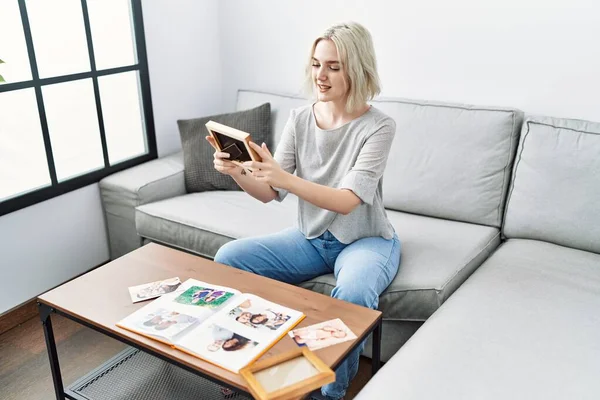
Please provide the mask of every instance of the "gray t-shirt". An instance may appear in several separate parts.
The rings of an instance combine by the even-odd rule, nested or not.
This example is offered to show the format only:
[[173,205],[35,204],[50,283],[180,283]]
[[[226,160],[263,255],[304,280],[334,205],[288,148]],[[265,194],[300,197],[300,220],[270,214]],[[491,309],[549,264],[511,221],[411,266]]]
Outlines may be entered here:
[[[298,203],[298,228],[309,239],[316,238],[328,230],[341,242],[347,244],[362,238],[380,236],[386,239],[393,238],[393,228],[386,215],[382,197],[383,175],[395,131],[395,121],[373,106],[363,115],[336,129],[325,130],[318,128],[311,105],[292,110],[275,153],[274,158],[284,170],[306,180],[330,187],[350,189],[361,199],[361,204],[347,215],[339,214],[316,206],[299,198]],[[285,190],[274,188],[278,193],[277,201],[282,201],[287,194]]]

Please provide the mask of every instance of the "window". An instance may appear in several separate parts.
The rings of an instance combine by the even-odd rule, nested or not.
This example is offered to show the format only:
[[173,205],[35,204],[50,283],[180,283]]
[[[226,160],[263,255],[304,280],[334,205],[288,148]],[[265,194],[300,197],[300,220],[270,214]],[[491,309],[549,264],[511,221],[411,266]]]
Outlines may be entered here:
[[58,2],[43,0],[4,0],[0,17],[0,58],[6,63],[0,64],[0,74],[6,82],[0,82],[0,216],[96,182],[108,175],[155,158],[157,153],[153,122],[142,16],[141,0],[62,0]]

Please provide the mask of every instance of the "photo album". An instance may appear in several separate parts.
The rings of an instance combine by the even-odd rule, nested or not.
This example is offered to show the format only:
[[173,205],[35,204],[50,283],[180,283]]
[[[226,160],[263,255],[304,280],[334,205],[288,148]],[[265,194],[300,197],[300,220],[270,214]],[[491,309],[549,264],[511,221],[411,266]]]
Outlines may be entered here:
[[177,349],[236,373],[242,368],[248,365],[258,358],[284,336],[306,316],[302,313],[268,301],[257,296],[243,293],[231,288],[215,285],[189,278],[173,292],[167,293],[118,322],[117,326],[148,337],[172,346]]

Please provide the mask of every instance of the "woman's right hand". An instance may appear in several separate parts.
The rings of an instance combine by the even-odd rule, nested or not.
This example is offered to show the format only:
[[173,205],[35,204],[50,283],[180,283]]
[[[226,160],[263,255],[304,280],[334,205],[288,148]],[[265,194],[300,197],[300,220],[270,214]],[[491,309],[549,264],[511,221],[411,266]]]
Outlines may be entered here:
[[209,143],[215,150],[214,155],[214,159],[213,163],[216,170],[223,174],[227,175],[231,175],[235,173],[239,169],[243,169],[240,167],[228,160],[229,154],[224,152],[220,152],[217,147],[215,141],[213,137],[209,135],[205,137]]

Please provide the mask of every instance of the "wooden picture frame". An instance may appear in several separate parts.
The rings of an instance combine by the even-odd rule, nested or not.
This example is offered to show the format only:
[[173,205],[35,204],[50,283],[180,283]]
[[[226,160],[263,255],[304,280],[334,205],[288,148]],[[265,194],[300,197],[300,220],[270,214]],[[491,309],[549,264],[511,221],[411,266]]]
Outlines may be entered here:
[[327,384],[335,381],[335,373],[308,348],[303,347],[259,361],[240,370],[240,374],[245,380],[251,393],[256,399],[265,400],[276,400],[299,399],[304,395]]
[[262,161],[261,157],[250,147],[251,137],[249,133],[218,123],[211,120],[205,124],[209,133],[213,138],[219,151],[231,154],[229,160],[235,164],[244,167],[240,164],[247,161]]

